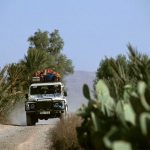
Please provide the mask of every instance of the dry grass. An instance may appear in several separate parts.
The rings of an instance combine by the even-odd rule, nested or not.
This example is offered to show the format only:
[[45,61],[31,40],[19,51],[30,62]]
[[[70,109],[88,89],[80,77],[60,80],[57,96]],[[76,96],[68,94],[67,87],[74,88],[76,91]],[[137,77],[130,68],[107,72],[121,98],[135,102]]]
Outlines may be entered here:
[[56,127],[53,129],[51,137],[51,140],[53,144],[52,143],[52,148],[56,150],[81,150],[81,148],[78,142],[77,138],[76,127],[80,126],[81,122],[81,119],[77,116],[74,114],[70,114],[68,115],[63,119],[61,119],[61,120],[57,122]]

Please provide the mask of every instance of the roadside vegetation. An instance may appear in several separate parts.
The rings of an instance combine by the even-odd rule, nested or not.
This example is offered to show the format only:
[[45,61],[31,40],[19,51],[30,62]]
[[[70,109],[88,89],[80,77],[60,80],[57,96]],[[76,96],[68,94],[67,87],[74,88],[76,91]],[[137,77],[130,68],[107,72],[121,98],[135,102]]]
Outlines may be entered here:
[[[91,95],[88,85],[85,84],[83,87],[83,95],[88,99],[88,104],[81,107],[78,113],[82,120],[80,125],[75,127],[74,122],[70,124],[68,120],[64,120],[57,123],[52,138],[56,150],[61,148],[70,149],[71,145],[72,134],[75,133],[71,131],[76,131],[78,143],[74,142],[78,145],[71,147],[77,149],[95,150],[99,149],[110,150],[133,150],[150,149],[150,144],[149,140],[150,134],[150,72],[150,59],[148,55],[138,53],[138,51],[130,45],[127,46],[129,51],[128,56],[119,55],[115,58],[106,58],[101,61],[96,73],[96,78],[94,82],[94,92],[95,98],[92,100]],[[67,133],[69,128],[69,139],[64,133],[64,128]],[[72,121],[72,117],[68,119]],[[70,144],[70,147],[65,144]],[[79,143],[81,147],[78,147]]]
[[[19,89],[19,85],[17,90],[16,84],[20,85],[19,84],[18,79],[19,81],[19,70],[16,70],[16,69],[13,64],[11,65],[5,66],[0,72],[0,119],[1,123],[7,123],[8,121],[7,119],[8,115],[12,110],[17,101],[23,99],[23,94],[21,89]],[[11,77],[8,75],[12,74],[12,76]]]
[[68,114],[68,115],[56,123],[56,126],[52,129],[54,130],[50,133],[50,137],[52,144],[52,149],[61,150],[70,150],[68,149],[75,150],[80,150],[82,149],[78,142],[76,128],[80,126],[81,124],[81,118],[75,114]]
[[64,42],[62,38],[60,37],[59,32],[58,30],[55,30],[51,33],[44,31],[38,30],[38,31],[28,38],[29,46],[27,50],[27,54],[19,62],[6,65],[0,71],[0,122],[6,122],[8,115],[12,110],[13,109],[15,104],[20,101],[25,101],[24,96],[25,98],[25,93],[27,93],[28,88],[30,84],[32,75],[35,71],[42,69],[51,68],[55,71],[59,72],[61,74],[62,78],[66,75],[73,73],[74,68],[70,59],[68,59],[66,55],[62,53]]
[[79,115],[82,117],[83,121],[80,127],[77,128],[77,132],[78,138],[80,144],[84,149],[95,150],[99,149],[116,150],[124,149],[127,150],[133,150],[150,149],[150,144],[149,140],[150,136],[150,76],[150,59],[147,55],[138,53],[131,45],[128,46],[129,52],[128,57],[120,55],[115,58],[106,58],[100,62],[100,65],[97,71],[97,77],[94,84],[95,90],[95,100],[91,99],[88,86],[86,85],[83,86],[83,92],[84,96],[88,99],[88,105],[81,107]]

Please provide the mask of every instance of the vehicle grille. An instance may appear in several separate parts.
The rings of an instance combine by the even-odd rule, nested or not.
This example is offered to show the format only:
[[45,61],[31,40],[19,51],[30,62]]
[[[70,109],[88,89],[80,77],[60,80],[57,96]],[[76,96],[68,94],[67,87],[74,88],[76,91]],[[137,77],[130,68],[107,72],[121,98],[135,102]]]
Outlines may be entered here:
[[36,106],[37,110],[42,110],[40,109],[44,110],[47,110],[52,109],[53,105],[54,104],[50,101],[38,101]]

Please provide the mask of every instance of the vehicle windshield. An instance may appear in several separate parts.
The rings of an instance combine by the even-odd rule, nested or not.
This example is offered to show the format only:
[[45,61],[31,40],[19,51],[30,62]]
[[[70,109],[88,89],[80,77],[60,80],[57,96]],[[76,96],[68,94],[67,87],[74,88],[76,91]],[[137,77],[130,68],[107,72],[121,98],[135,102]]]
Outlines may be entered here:
[[57,94],[55,93],[60,94],[61,94],[61,85],[44,85],[42,86],[31,86],[30,90],[30,94],[32,95],[45,94]]

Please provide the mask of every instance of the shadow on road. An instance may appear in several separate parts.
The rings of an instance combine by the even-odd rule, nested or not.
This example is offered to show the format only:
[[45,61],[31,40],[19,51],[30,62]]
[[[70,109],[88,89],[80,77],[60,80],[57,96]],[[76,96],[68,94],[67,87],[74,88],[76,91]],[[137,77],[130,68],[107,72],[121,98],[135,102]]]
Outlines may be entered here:
[[6,123],[2,123],[2,125],[6,125],[13,126],[26,126],[26,124],[16,124]]

